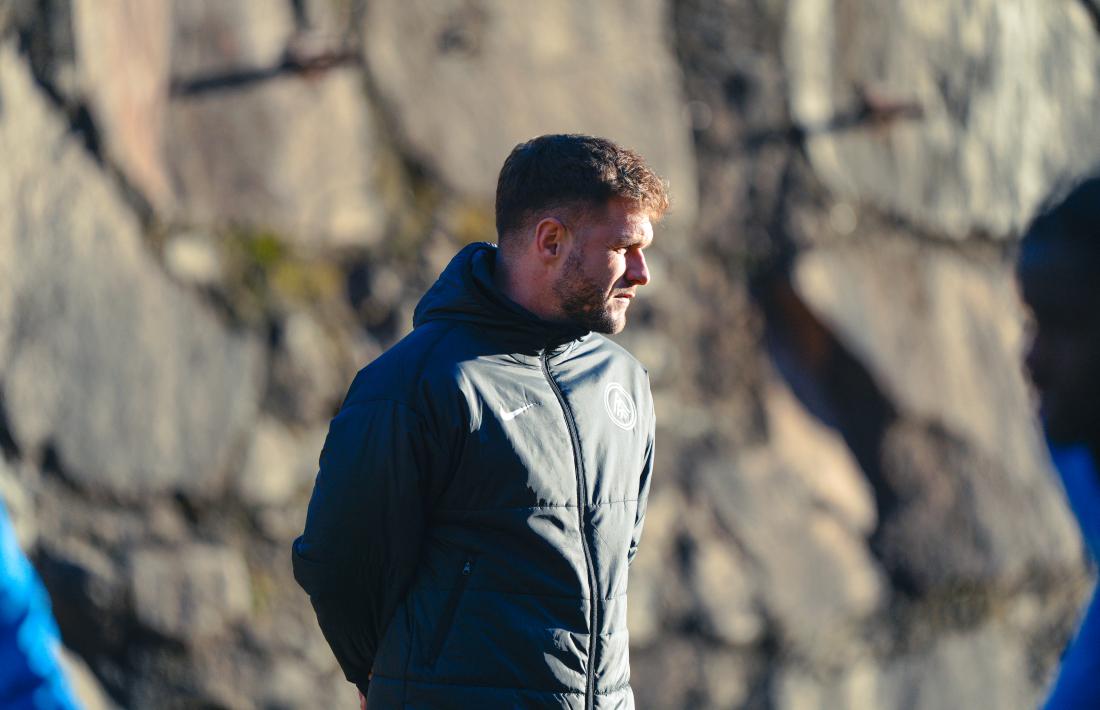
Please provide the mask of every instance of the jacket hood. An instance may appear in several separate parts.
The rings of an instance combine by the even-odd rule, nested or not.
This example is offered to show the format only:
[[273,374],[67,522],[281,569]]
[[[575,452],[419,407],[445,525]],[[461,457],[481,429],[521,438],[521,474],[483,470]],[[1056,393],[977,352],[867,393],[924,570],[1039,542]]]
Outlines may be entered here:
[[497,288],[494,278],[498,249],[495,244],[477,242],[465,246],[455,255],[434,284],[422,298],[415,309],[413,321],[414,328],[436,320],[460,321],[470,323],[486,330],[496,331],[511,345],[521,351],[534,351],[549,347],[555,347],[586,336],[588,331],[578,326],[547,321],[537,316],[513,301]]

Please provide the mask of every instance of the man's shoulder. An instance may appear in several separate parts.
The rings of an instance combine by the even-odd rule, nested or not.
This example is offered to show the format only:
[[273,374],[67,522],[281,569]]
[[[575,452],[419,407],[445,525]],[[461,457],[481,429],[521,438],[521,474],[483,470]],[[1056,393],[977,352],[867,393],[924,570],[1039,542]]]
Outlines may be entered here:
[[360,399],[387,398],[408,402],[414,399],[414,395],[429,382],[435,381],[451,372],[457,359],[454,343],[454,325],[444,322],[432,322],[416,328],[365,366],[357,373],[349,395]]
[[591,349],[613,359],[617,362],[636,371],[643,376],[648,377],[648,370],[641,361],[622,345],[600,333],[591,333],[586,339]]

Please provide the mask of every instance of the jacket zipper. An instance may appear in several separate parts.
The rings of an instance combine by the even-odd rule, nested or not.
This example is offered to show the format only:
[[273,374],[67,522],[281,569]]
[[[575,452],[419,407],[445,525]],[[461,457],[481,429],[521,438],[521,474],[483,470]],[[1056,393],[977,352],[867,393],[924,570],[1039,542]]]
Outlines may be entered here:
[[597,622],[597,601],[598,597],[597,582],[588,538],[585,527],[586,489],[583,462],[581,457],[579,435],[575,420],[560,388],[550,372],[547,353],[545,348],[540,356],[543,372],[561,406],[571,438],[578,489],[578,517],[588,577],[590,602],[590,644],[586,678],[585,709],[594,707],[594,674],[596,663],[596,647],[599,636]]
[[431,666],[435,663],[442,649],[443,644],[453,624],[454,617],[460,600],[464,592],[472,572],[473,558],[467,558],[458,576],[456,583],[447,599],[446,605],[438,621],[425,661],[426,665]]

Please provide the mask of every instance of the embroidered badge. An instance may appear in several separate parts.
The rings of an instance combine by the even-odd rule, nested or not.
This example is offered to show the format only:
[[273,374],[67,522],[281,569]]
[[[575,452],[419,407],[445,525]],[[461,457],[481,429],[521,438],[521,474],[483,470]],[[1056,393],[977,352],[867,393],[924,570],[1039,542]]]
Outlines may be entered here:
[[637,418],[636,408],[632,399],[623,386],[617,383],[610,383],[605,390],[604,400],[606,411],[613,422],[619,427],[628,431],[633,429]]

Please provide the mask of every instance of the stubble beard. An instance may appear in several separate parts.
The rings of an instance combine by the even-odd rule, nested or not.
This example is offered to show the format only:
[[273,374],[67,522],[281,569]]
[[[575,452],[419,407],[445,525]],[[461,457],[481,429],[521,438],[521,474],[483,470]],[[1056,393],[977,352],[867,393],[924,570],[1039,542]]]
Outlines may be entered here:
[[573,251],[567,257],[561,275],[553,285],[553,292],[558,299],[566,321],[590,331],[608,334],[618,333],[624,328],[626,323],[625,310],[618,312],[613,311],[609,294],[584,274],[582,257],[578,251]]

